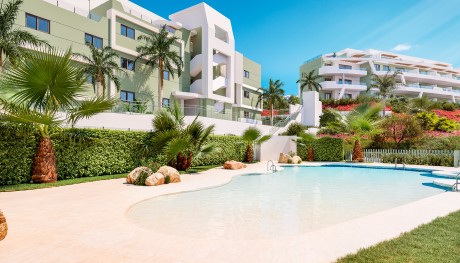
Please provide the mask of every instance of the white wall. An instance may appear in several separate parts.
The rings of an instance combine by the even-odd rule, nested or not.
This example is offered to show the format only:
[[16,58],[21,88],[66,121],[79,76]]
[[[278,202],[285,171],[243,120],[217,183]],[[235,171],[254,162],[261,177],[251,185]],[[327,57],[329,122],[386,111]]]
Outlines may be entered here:
[[301,114],[302,124],[308,126],[319,127],[319,118],[322,114],[322,104],[320,100],[319,99],[319,93],[315,91],[308,91],[302,93],[303,102],[303,106]]
[[257,160],[264,161],[272,160],[276,162],[278,159],[280,153],[284,153],[288,154],[290,151],[297,152],[297,145],[295,141],[296,136],[274,136],[269,140],[263,143],[259,146],[255,146],[255,156]]

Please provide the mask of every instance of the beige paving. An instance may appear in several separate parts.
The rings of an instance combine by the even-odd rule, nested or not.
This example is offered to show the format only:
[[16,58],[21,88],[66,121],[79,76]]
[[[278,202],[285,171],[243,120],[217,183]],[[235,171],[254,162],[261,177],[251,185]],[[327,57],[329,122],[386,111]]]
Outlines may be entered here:
[[[166,185],[158,187],[140,187],[124,184],[124,179],[110,180],[55,188],[9,193],[0,193],[0,207],[6,215],[9,226],[9,233],[6,239],[0,242],[0,262],[191,262],[330,262],[339,257],[384,240],[392,238],[421,224],[429,222],[435,218],[460,209],[460,194],[448,192],[364,217],[310,232],[296,237],[258,240],[209,240],[186,238],[171,236],[144,230],[131,223],[124,215],[130,206],[146,199],[165,194],[211,187],[224,184],[230,181],[233,176],[244,173],[265,171],[266,163],[253,164],[241,171],[229,171],[217,168],[200,174],[182,175],[183,183]],[[151,222],[167,227],[169,222]]]

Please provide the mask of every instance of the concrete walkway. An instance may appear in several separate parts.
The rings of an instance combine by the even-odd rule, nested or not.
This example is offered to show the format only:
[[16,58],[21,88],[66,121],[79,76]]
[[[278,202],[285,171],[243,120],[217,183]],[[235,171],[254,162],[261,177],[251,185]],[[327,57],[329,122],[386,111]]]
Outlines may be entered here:
[[[210,240],[186,238],[165,235],[137,227],[126,218],[125,213],[131,206],[146,199],[165,194],[204,188],[225,184],[230,181],[233,176],[245,173],[266,171],[266,163],[258,163],[239,171],[230,171],[217,168],[200,174],[182,175],[183,183],[151,187],[140,187],[124,184],[124,179],[120,179],[29,191],[5,193],[0,193],[0,208],[4,211],[9,227],[9,233],[5,240],[0,242],[0,262],[175,262],[330,262],[339,257],[384,240],[392,238],[421,224],[429,222],[435,218],[460,209],[460,193],[447,192],[409,204],[303,234],[296,237],[258,240]],[[167,227],[169,222],[151,222]]]

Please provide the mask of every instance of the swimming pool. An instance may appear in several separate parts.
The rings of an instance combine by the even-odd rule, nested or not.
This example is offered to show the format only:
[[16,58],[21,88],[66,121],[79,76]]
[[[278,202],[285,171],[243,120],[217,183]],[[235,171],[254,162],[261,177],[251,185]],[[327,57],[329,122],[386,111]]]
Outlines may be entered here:
[[271,174],[251,174],[235,177],[230,183],[216,188],[157,197],[137,204],[127,212],[127,217],[140,227],[170,235],[204,239],[262,239],[290,237],[331,225],[343,222],[405,204],[441,193],[446,191],[429,185],[433,180],[429,173],[422,171],[326,166],[320,167],[285,167],[282,171]]

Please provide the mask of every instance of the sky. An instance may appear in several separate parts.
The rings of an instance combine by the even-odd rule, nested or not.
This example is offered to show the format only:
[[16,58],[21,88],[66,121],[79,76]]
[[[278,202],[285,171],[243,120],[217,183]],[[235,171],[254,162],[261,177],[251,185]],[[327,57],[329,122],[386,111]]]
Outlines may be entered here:
[[[287,0],[283,1],[255,0],[210,0],[205,2],[231,20],[236,44],[236,49],[247,57],[262,65],[262,86],[266,87],[270,78],[278,79],[285,83],[286,94],[296,94],[300,66],[305,61],[315,56],[349,48],[365,50],[370,48],[388,51],[451,63],[456,68],[460,68],[460,0]],[[201,2],[197,0],[130,0],[133,2],[165,18],[171,14]]]

